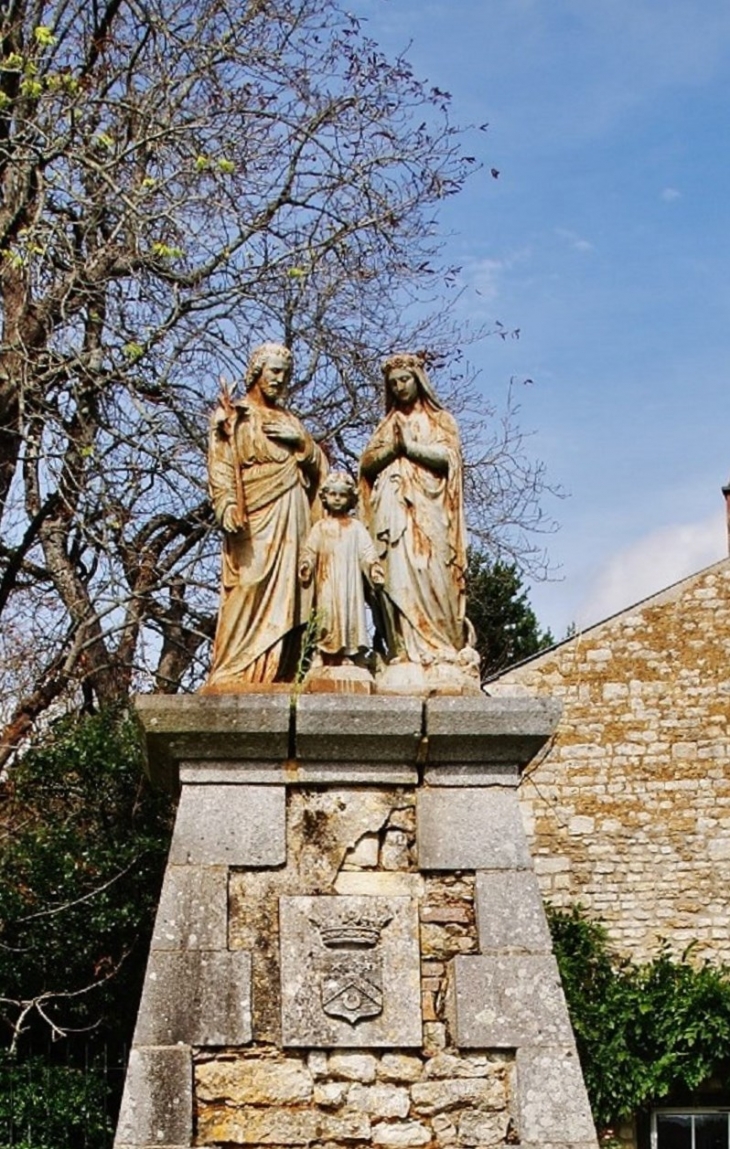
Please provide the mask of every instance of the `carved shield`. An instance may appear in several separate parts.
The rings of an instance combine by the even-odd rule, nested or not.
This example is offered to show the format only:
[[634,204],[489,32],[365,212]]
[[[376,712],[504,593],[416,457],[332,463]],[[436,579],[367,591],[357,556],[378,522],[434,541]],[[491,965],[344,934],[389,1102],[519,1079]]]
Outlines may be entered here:
[[333,1017],[342,1018],[354,1026],[358,1021],[380,1015],[383,1008],[382,959],[377,951],[358,952],[354,950],[346,950],[323,955],[321,969],[321,996],[323,1012]]

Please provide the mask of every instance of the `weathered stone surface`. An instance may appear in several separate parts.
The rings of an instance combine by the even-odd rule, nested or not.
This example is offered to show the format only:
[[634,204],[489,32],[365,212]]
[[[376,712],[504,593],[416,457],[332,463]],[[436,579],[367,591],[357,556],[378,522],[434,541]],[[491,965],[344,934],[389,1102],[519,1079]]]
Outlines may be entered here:
[[597,1149],[597,1142],[595,1139],[588,1141],[574,1141],[550,1142],[540,1141],[540,1143],[520,1141],[520,1149]]
[[423,1050],[425,1054],[429,1056],[437,1053],[445,1049],[447,1044],[446,1029],[444,1022],[424,1022],[423,1029]]
[[179,768],[180,783],[186,784],[295,785],[339,785],[343,784],[414,785],[417,781],[416,767],[397,763],[369,762],[305,762],[293,759],[273,762],[250,761],[182,762]]
[[426,1115],[458,1109],[468,1106],[478,1109],[499,1109],[505,1107],[507,1100],[504,1080],[502,1074],[495,1074],[490,1077],[439,1079],[414,1083],[411,1087],[411,1092],[414,1108],[419,1114]]
[[428,1144],[431,1139],[430,1130],[424,1125],[415,1121],[389,1124],[385,1123],[374,1125],[372,1129],[372,1144],[385,1146],[389,1149],[408,1149]]
[[425,882],[423,877],[416,873],[369,871],[342,871],[337,875],[334,885],[335,893],[345,895],[377,896],[382,897],[405,896],[413,898],[423,897],[425,893]]
[[402,1118],[407,1116],[410,1108],[410,1097],[407,1089],[393,1085],[380,1084],[370,1085],[364,1085],[357,1083],[350,1086],[347,1096],[348,1107],[375,1117],[386,1118]]
[[517,787],[520,781],[520,771],[518,767],[507,764],[491,763],[486,765],[479,763],[435,763],[427,766],[424,772],[424,781],[428,786],[467,787],[488,787],[492,786]]
[[365,833],[346,854],[344,865],[359,869],[376,867],[378,864],[380,848],[380,839],[377,834]]
[[136,1045],[173,1045],[180,1042],[200,1046],[239,1045],[248,1043],[251,1039],[251,956],[241,951],[171,951],[151,951],[134,1038]]
[[415,797],[412,802],[402,807],[393,809],[389,821],[390,827],[403,830],[413,837],[415,836],[416,823],[415,816]]
[[438,1146],[452,1145],[456,1143],[458,1135],[456,1126],[452,1119],[456,1114],[437,1114],[432,1119],[431,1124]]
[[283,785],[293,780],[286,760],[267,762],[246,760],[240,761],[226,759],[218,761],[182,761],[179,766],[179,776],[181,785],[211,785],[215,784],[238,785]]
[[465,1146],[490,1145],[502,1142],[506,1135],[510,1119],[507,1112],[494,1113],[472,1112],[464,1112],[459,1116],[458,1131],[459,1144]]
[[265,867],[281,865],[286,859],[285,788],[274,786],[205,785],[185,787],[180,799],[169,857],[170,864],[223,865],[249,867]]
[[287,781],[291,783],[331,786],[345,784],[354,785],[361,784],[386,785],[415,785],[418,780],[417,768],[413,765],[385,761],[339,762],[309,762],[299,760],[295,771],[290,772]]
[[379,1061],[377,1073],[380,1080],[401,1083],[410,1083],[420,1080],[423,1074],[424,1066],[420,1058],[401,1054],[391,1054],[385,1053]]
[[314,1080],[318,1080],[327,1077],[328,1073],[328,1060],[326,1052],[318,1050],[312,1050],[307,1055],[307,1067]]
[[175,789],[180,761],[200,764],[206,760],[246,760],[259,763],[285,760],[289,754],[290,687],[283,694],[269,690],[264,693],[212,696],[157,694],[136,696],[134,704],[136,714],[145,732],[149,775],[155,784]]
[[310,763],[381,764],[384,769],[392,763],[410,767],[413,774],[412,781],[416,781],[415,767],[422,734],[422,703],[419,699],[357,696],[317,695],[299,696],[296,713],[296,756],[302,766]]
[[315,1141],[367,1141],[370,1136],[370,1122],[366,1115],[356,1113],[332,1114],[310,1109],[299,1109],[273,1106],[265,1107],[242,1106],[237,1108],[223,1107],[203,1108],[198,1118],[198,1142],[203,1143],[289,1145],[305,1145]]
[[554,1046],[563,1043],[571,1045],[573,1038],[556,962],[551,955],[517,955],[504,957],[476,956],[459,956],[454,959],[448,999],[454,1043],[461,1048],[517,1048],[524,1045]]
[[380,863],[383,869],[387,871],[403,871],[408,869],[411,863],[407,835],[405,831],[399,829],[389,828],[385,834],[381,852]]
[[233,1061],[218,1060],[200,1063],[195,1069],[196,1093],[199,1101],[228,1101],[233,1104],[279,1105],[294,1104],[310,1101],[313,1096],[313,1079],[311,1073],[301,1060],[285,1058],[281,1060],[244,1058]]
[[581,633],[506,673],[502,683],[540,695],[560,694],[565,708],[549,751],[530,771],[520,795],[541,888],[551,903],[565,908],[580,900],[590,916],[605,923],[613,946],[638,962],[651,960],[663,938],[677,957],[692,942],[694,957],[715,963],[730,962],[730,916],[727,912],[727,890],[730,883],[730,726],[727,719],[730,696],[730,562],[727,558]]
[[503,1073],[504,1060],[483,1055],[459,1056],[452,1053],[442,1052],[431,1058],[426,1063],[424,1069],[424,1075],[427,1079],[440,1078],[464,1078],[487,1077],[493,1075],[500,1077]]
[[227,890],[228,870],[226,866],[183,866],[169,865],[166,871],[156,918],[151,949],[190,949],[225,950],[227,945]]
[[539,1145],[584,1142],[596,1149],[595,1132],[577,1055],[571,1046],[557,1046],[547,1049],[517,1049],[517,1124],[523,1142],[533,1142]]
[[425,707],[425,728],[428,741],[428,761],[430,770],[438,764],[479,764],[488,774],[497,763],[523,768],[545,743],[557,724],[561,709],[560,701],[550,698],[493,698],[483,695],[475,697],[438,697],[427,699]]
[[333,1077],[351,1081],[361,1082],[366,1084],[374,1082],[376,1078],[377,1062],[376,1058],[370,1054],[348,1053],[336,1053],[331,1055],[328,1060],[328,1071]]
[[503,951],[520,950],[535,953],[550,953],[552,946],[538,881],[532,871],[491,870],[476,875],[476,911],[479,942],[482,953],[492,949]]
[[[321,897],[282,897],[279,903],[280,915],[282,1024],[284,1046],[357,1047],[421,1046],[419,945],[416,902],[409,898]],[[370,940],[362,939],[354,950],[344,935],[352,927],[365,927]]]
[[190,1049],[181,1045],[173,1048],[131,1049],[124,1092],[114,1145],[140,1147],[149,1145],[190,1146],[192,1138],[192,1066]]
[[325,1108],[338,1108],[343,1104],[347,1095],[347,1092],[350,1087],[346,1082],[340,1081],[326,1082],[315,1086],[313,1096],[314,1103]]
[[531,861],[527,846],[516,791],[503,788],[439,788],[417,792],[417,843],[419,868],[423,870],[499,869],[531,868]]
[[279,996],[279,936],[278,899],[281,894],[309,894],[332,890],[348,851],[366,833],[378,834],[387,824],[394,805],[400,807],[408,797],[402,790],[376,787],[338,787],[325,790],[293,789],[288,792],[287,811],[288,858],[286,868],[263,870],[231,870],[229,877],[229,944],[232,949],[244,949],[252,953],[254,971],[253,1004],[255,1039],[281,1045],[281,1012]]

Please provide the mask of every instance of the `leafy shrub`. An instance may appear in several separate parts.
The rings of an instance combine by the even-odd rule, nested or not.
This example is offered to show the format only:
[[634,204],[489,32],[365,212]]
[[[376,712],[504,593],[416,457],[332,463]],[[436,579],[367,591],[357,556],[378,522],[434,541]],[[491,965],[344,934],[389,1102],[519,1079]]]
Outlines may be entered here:
[[650,962],[639,964],[611,952],[603,926],[590,920],[579,905],[566,912],[550,909],[548,913],[554,945],[595,1121],[599,1127],[610,1125],[645,1106],[680,1092],[695,1090],[713,1074],[728,1075],[724,1064],[730,1056],[730,967],[693,961],[691,948],[675,960],[665,944]]
[[135,723],[125,712],[111,711],[63,720],[19,761],[0,788],[0,1017],[14,1056],[6,1052],[0,1061],[0,1149],[107,1149],[123,1072],[107,1073],[101,1064],[101,1051],[108,1051],[113,1062],[122,1062],[132,1034],[169,839],[171,805],[168,796],[152,792],[143,774],[141,740]]
[[106,1110],[108,1089],[106,1077],[102,1070],[84,1069],[47,1064],[43,1058],[35,1057],[19,1063],[6,1055],[0,1058],[0,1149],[102,1149],[111,1143],[112,1123]]

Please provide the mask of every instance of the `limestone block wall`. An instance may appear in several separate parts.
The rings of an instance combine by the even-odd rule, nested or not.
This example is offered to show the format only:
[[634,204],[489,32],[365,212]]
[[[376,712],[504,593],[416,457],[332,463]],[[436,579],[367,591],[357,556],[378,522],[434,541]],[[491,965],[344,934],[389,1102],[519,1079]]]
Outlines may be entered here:
[[116,1149],[230,1149],[234,1145],[347,1149],[370,1146],[472,1149],[597,1149],[570,1024],[518,806],[519,767],[554,725],[554,706],[455,699],[424,704],[419,700],[304,698],[292,720],[288,699],[270,702],[262,724],[252,697],[149,704],[148,727],[168,748],[163,770],[179,769],[182,790],[115,1142]]
[[[359,1142],[399,1149],[429,1145],[503,1145],[515,1140],[514,1051],[458,1052],[448,1038],[446,1015],[446,978],[449,961],[457,955],[478,952],[474,872],[422,874],[417,870],[415,789],[402,787],[334,787],[291,790],[288,800],[288,861],[281,870],[232,870],[229,882],[229,949],[253,954],[252,1009],[257,1038],[255,1048],[213,1055],[203,1050],[195,1058],[194,1091],[199,1145],[271,1143],[297,1145],[323,1142],[344,1146]],[[407,899],[418,905],[419,977],[414,1043],[402,1049],[282,1050],[281,1003],[270,987],[280,984],[282,955],[280,898],[288,896],[332,896],[393,904],[393,899]],[[403,993],[407,969],[401,965],[394,993]],[[361,1025],[352,1029],[351,1043],[367,1040]]]
[[725,560],[510,671],[489,688],[497,695],[521,690],[561,698],[564,710],[552,741],[526,772],[519,795],[543,896],[560,907],[578,900],[607,924],[612,940],[638,960],[653,954],[662,937],[678,952],[697,939],[697,954],[730,962],[730,920],[727,891],[730,887],[730,563]]

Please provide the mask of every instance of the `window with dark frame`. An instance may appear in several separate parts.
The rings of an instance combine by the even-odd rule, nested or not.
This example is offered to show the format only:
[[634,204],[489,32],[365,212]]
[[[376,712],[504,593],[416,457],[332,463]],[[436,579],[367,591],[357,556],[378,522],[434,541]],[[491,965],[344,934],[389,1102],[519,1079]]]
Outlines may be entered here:
[[730,1149],[730,1110],[722,1109],[677,1109],[653,1110],[651,1122],[651,1149]]

